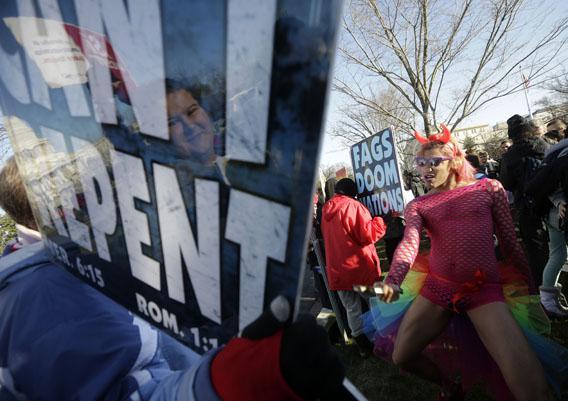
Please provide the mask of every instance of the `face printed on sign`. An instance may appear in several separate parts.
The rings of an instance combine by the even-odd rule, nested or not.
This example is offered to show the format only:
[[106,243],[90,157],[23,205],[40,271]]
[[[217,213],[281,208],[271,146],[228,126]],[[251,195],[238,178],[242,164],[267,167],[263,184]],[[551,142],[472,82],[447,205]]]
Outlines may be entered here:
[[179,156],[194,161],[205,164],[212,164],[215,159],[214,144],[215,133],[213,125],[208,114],[201,106],[192,94],[187,89],[179,89],[167,94],[167,103],[168,123],[171,140],[174,145]]

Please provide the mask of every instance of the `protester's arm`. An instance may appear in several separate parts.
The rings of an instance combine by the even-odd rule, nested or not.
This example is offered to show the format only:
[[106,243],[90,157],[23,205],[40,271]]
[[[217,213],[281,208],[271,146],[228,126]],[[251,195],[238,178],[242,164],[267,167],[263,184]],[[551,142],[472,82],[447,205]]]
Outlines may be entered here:
[[423,220],[417,209],[417,201],[412,201],[407,206],[405,213],[406,226],[404,236],[402,240],[397,248],[393,258],[393,262],[384,284],[400,287],[407,273],[415,259],[419,251],[420,237],[423,226]]
[[277,297],[260,317],[244,329],[240,336],[233,339],[224,347],[204,356],[201,361],[189,369],[165,375],[140,390],[141,399],[147,401],[189,400],[194,401],[264,401],[268,399],[275,401],[297,401],[318,399],[324,401],[355,400],[343,385],[345,374],[344,369],[335,350],[330,344],[326,333],[315,321],[313,317],[300,317],[292,324],[289,318],[291,311],[288,301],[283,297]]
[[354,213],[351,223],[350,231],[354,240],[360,245],[363,246],[373,244],[378,241],[385,235],[386,229],[386,225],[381,217],[372,217],[368,209],[361,204],[358,203],[354,205],[354,210],[350,210],[350,213]]
[[[223,401],[241,401],[287,400],[293,401],[318,399],[322,401],[354,400],[343,385],[345,374],[344,368],[335,350],[330,343],[326,332],[318,325],[312,316],[300,315],[294,323],[290,322],[291,309],[287,300],[281,296],[271,302],[270,307],[255,321],[245,328],[239,337],[232,340],[219,353],[212,362],[211,373],[213,384],[218,390]],[[264,393],[258,389],[267,389]]]
[[497,180],[488,180],[487,185],[487,190],[491,193],[493,201],[492,210],[492,214],[496,233],[501,251],[507,260],[520,270],[525,278],[532,293],[536,293],[536,290],[527,259],[517,239],[512,218],[510,211],[506,193],[502,185]]

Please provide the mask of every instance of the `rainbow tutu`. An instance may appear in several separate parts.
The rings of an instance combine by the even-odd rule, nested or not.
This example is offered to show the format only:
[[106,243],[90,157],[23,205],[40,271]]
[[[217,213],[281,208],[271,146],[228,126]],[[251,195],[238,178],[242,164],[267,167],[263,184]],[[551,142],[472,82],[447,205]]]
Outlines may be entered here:
[[[426,347],[424,354],[436,364],[445,378],[453,382],[459,376],[465,391],[475,385],[482,384],[499,400],[514,400],[497,365],[487,351],[479,338],[473,325],[466,314],[455,314],[450,320],[449,324],[436,340]],[[550,323],[541,306],[539,296],[530,294],[525,279],[514,266],[502,263],[500,267],[501,280],[507,305],[545,369],[548,380],[557,393],[568,380],[568,350],[544,336],[550,332]],[[375,345],[374,351],[377,356],[391,362],[395,339],[403,316],[419,293],[428,274],[428,255],[419,255],[402,284],[403,293],[397,301],[389,304],[381,302],[376,298],[372,298],[370,311],[363,316],[365,324],[365,332]],[[425,325],[429,318],[425,315]]]

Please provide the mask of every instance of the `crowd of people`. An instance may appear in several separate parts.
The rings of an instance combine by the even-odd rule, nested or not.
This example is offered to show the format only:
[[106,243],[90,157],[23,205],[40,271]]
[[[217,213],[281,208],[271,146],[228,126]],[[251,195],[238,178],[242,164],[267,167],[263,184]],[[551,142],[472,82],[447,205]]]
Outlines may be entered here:
[[502,141],[498,149],[498,156],[496,160],[491,159],[486,151],[478,151],[472,148],[465,157],[475,169],[475,179],[490,178],[499,180],[508,192],[511,208],[535,281],[540,288],[542,304],[549,315],[557,318],[568,318],[568,304],[558,283],[559,273],[566,261],[567,255],[564,237],[563,222],[566,206],[566,195],[562,192],[560,175],[564,166],[562,162],[563,150],[568,145],[565,140],[566,124],[561,118],[555,118],[547,123],[545,133],[543,126],[516,114],[507,121],[509,139]]
[[[330,290],[340,290],[340,299],[347,312],[349,326],[361,352],[365,348],[361,335],[361,325],[374,345],[375,354],[441,386],[439,400],[461,400],[471,385],[484,382],[498,400],[553,400],[568,377],[568,350],[546,338],[550,330],[550,318],[567,318],[568,308],[558,278],[567,258],[566,202],[568,193],[568,140],[565,136],[567,126],[560,118],[549,121],[546,132],[530,119],[515,115],[508,119],[508,139],[499,143],[499,157],[493,161],[486,151],[465,152],[445,127],[440,134],[426,138],[416,134],[421,146],[415,158],[416,171],[427,188],[420,194],[413,172],[404,175],[406,185],[417,197],[405,207],[402,237],[395,252],[388,255],[390,268],[383,283],[372,280],[382,272],[372,244],[401,221],[391,216],[373,217],[356,202],[355,183],[349,179],[340,180],[335,188],[343,188],[322,206],[321,221],[328,276],[341,281],[341,288],[331,283]],[[364,285],[381,289],[380,302],[372,298],[369,312],[363,314],[365,298],[356,295],[357,309],[341,295],[351,286]],[[429,250],[419,254],[425,233],[429,239]]]
[[[427,138],[415,133],[421,145],[415,159],[416,173],[404,174],[405,185],[417,196],[405,208],[404,217],[394,213],[375,218],[357,198],[357,188],[353,179],[330,180],[324,189],[314,197],[316,222],[324,245],[328,289],[336,293],[345,313],[349,330],[363,356],[376,355],[440,386],[439,400],[461,400],[474,384],[485,383],[498,400],[555,400],[568,375],[568,350],[546,338],[552,318],[568,318],[568,308],[558,278],[567,257],[566,203],[568,191],[568,141],[565,124],[560,120],[550,121],[547,134],[531,120],[515,114],[508,121],[508,139],[500,144],[501,157],[493,161],[485,151],[466,153],[445,126],[440,134]],[[184,392],[197,400],[243,400],[314,399],[330,400],[351,398],[343,386],[344,369],[321,329],[309,318],[290,323],[290,306],[284,298],[275,300],[267,312],[224,347],[201,358],[133,316],[50,261],[36,226],[15,161],[10,159],[0,173],[0,206],[17,222],[18,238],[7,246],[0,262],[0,366],[3,370],[0,395],[17,399],[119,399],[124,395],[135,395],[140,399],[176,399]],[[390,268],[383,282],[376,242],[384,239]],[[36,292],[32,302],[22,294],[32,289]],[[429,249],[420,248],[425,235],[429,238]],[[11,319],[22,314],[31,319]],[[367,293],[357,287],[374,289]]]
[[548,124],[548,128],[554,128],[548,136],[542,135],[542,128],[525,118],[515,115],[508,120],[510,137],[513,144],[503,156],[500,179],[506,189],[513,193],[513,205],[517,216],[520,235],[526,252],[535,282],[540,286],[543,305],[549,313],[557,317],[568,317],[568,309],[564,298],[557,284],[559,274],[567,257],[564,228],[562,229],[566,206],[566,177],[567,171],[564,157],[568,151],[568,139],[564,139],[567,126],[560,120],[553,120]]

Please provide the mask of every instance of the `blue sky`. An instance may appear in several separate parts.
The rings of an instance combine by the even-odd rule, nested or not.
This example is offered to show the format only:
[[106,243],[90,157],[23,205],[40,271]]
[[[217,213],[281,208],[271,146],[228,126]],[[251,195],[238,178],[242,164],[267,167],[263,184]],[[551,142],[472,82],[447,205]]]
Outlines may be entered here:
[[[351,166],[351,162],[348,150],[339,140],[329,135],[330,128],[341,119],[341,115],[339,109],[347,103],[335,92],[330,92],[330,97],[328,101],[328,105],[326,127],[322,152],[320,158],[320,165],[328,165],[338,163],[343,163]],[[527,106],[523,92],[519,92],[496,100],[492,102],[482,110],[474,114],[469,120],[469,124],[462,124],[462,126],[481,124],[488,124],[492,125],[504,121],[513,114],[528,114]],[[529,97],[531,101],[533,112],[535,109],[534,102],[547,94],[547,91],[535,88],[529,90]]]
[[[325,165],[340,163],[351,164],[348,151],[341,141],[328,135],[331,129],[342,117],[340,109],[350,104],[349,99],[331,90],[327,111],[326,131],[322,152],[320,156],[320,164]],[[528,114],[524,93],[522,91],[493,101],[464,121],[460,126],[464,127],[469,125],[486,124],[494,125],[495,123],[504,121],[513,114]],[[539,3],[535,2],[529,5],[532,9],[524,13],[519,22],[524,27],[520,33],[520,39],[526,38],[530,39],[535,32],[544,27],[548,27],[560,16],[568,16],[568,0],[561,1],[545,0]],[[334,74],[344,80],[348,79],[347,71],[348,67],[346,63],[341,57],[337,56],[335,61]],[[534,87],[529,90],[529,97],[533,111],[536,109],[535,102],[549,93],[545,90]],[[517,69],[512,75],[514,82],[521,82],[520,74]],[[376,80],[370,84],[384,87],[384,82]],[[568,53],[567,49],[564,54]]]
[[[337,93],[330,90],[330,96],[328,100],[326,131],[322,152],[320,158],[322,164],[327,165],[339,162],[350,164],[349,154],[347,150],[340,142],[327,134],[330,130],[342,117],[340,109],[349,103],[348,99],[342,97]],[[483,109],[476,113],[465,123],[461,126],[487,123],[492,125],[505,120],[514,113],[527,114],[527,108],[523,92],[521,92],[496,100],[491,103]],[[545,0],[535,5],[530,5],[538,9],[535,11],[549,10],[554,7],[555,12],[549,12],[547,18],[554,18],[559,15],[568,15],[568,1]],[[340,57],[336,57],[335,64],[334,73],[343,78],[346,68],[345,63]],[[534,102],[546,95],[546,91],[536,88],[531,88],[530,95],[534,108]],[[545,27],[549,25],[547,21],[541,20],[539,25]],[[522,33],[528,35],[532,34],[532,29],[527,29]],[[382,83],[376,82],[379,86]],[[349,0],[345,1],[349,4]]]

